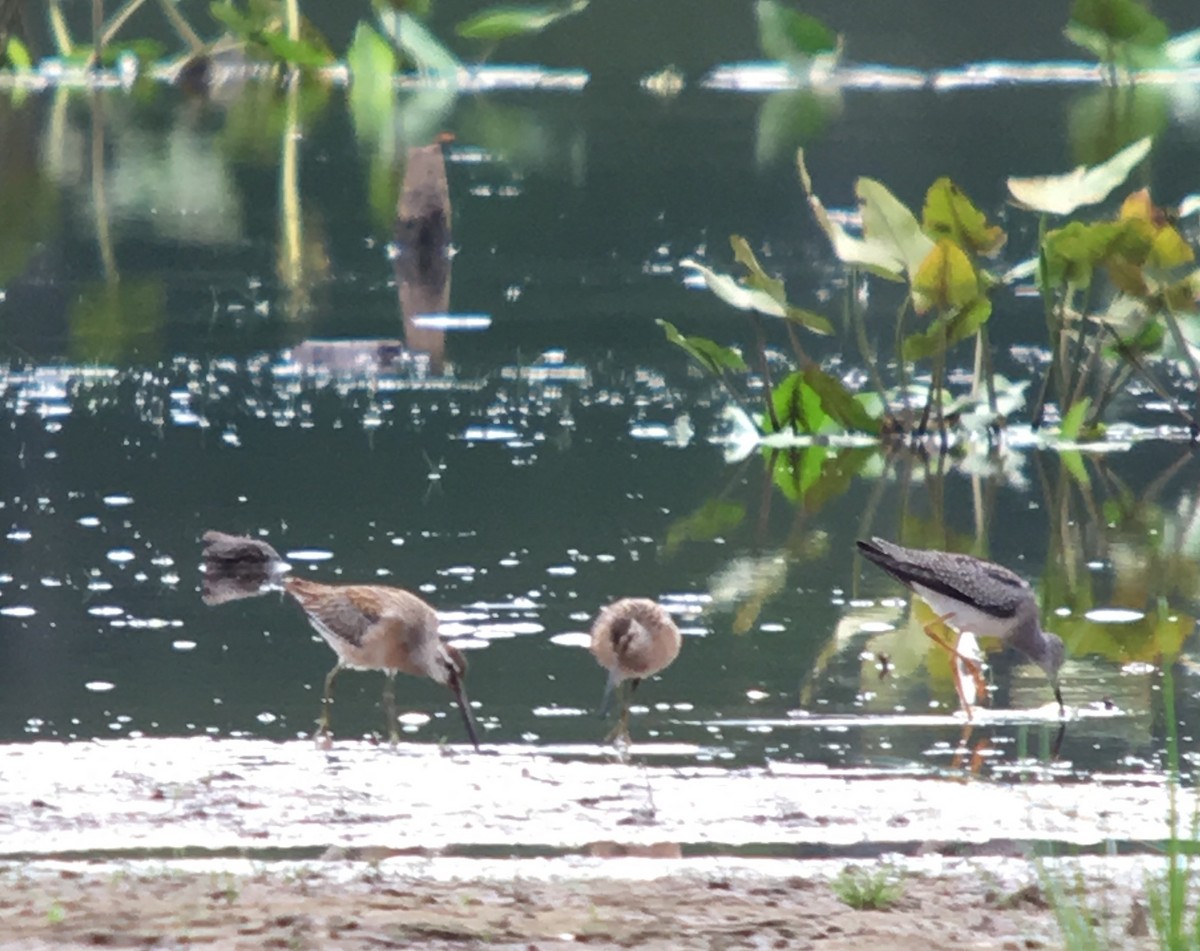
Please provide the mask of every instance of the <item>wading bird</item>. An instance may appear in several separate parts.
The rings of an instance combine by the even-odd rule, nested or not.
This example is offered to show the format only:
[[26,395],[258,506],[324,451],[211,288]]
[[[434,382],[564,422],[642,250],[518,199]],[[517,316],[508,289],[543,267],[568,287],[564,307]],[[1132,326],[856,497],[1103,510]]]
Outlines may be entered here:
[[858,549],[864,556],[910,589],[929,605],[942,621],[959,631],[996,638],[1024,653],[1046,672],[1061,712],[1064,708],[1059,683],[1059,672],[1065,657],[1064,644],[1059,636],[1041,629],[1038,607],[1032,588],[1023,578],[1003,566],[964,554],[908,548],[877,538],[857,541]]
[[312,625],[339,657],[326,677],[318,736],[328,734],[333,682],[343,668],[385,671],[383,699],[391,740],[398,740],[393,680],[398,672],[427,677],[451,689],[459,706],[471,744],[479,751],[479,741],[463,683],[467,660],[457,648],[443,642],[438,633],[438,620],[435,610],[421,598],[400,588],[371,585],[328,585],[290,576],[283,581],[284,589],[299,603]]
[[608,674],[601,707],[601,716],[607,716],[613,694],[624,680],[630,680],[630,685],[622,698],[622,711],[619,725],[612,735],[628,739],[629,696],[640,682],[666,668],[679,655],[682,636],[667,611],[654,601],[640,598],[623,598],[601,609],[592,626],[590,650]]

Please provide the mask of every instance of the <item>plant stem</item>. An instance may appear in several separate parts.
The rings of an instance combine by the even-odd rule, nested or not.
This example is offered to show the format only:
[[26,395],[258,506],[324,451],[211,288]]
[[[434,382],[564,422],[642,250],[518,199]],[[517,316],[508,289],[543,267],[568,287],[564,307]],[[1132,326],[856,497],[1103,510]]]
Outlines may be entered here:
[[177,34],[185,41],[193,54],[200,53],[206,48],[206,44],[192,28],[185,18],[179,12],[176,5],[176,0],[158,0],[166,18],[170,21]]
[[57,52],[60,57],[70,56],[74,49],[73,43],[69,29],[61,10],[61,0],[50,0],[48,14]]
[[757,314],[751,312],[751,319],[755,329],[756,341],[764,385],[766,390],[766,402],[768,413],[774,432],[780,432],[781,428],[774,404],[774,388],[771,377],[766,350],[766,341],[761,322]]
[[907,368],[903,353],[903,329],[904,319],[911,300],[911,294],[906,294],[897,313],[894,345],[898,374],[900,391],[906,408],[908,403],[908,391]]
[[97,56],[115,37],[130,17],[144,4],[146,0],[127,0],[124,6],[119,9],[102,31],[101,37],[97,50],[93,51],[93,56]]
[[285,0],[285,4],[287,33],[289,40],[297,43],[300,39],[300,25],[299,0]]
[[1162,385],[1151,375],[1138,355],[1128,348],[1112,328],[1105,325],[1105,329],[1113,336],[1115,343],[1122,358],[1126,360],[1161,399],[1171,404],[1172,408],[1190,427],[1194,438],[1200,434],[1200,429],[1195,420]]
[[1197,400],[1200,400],[1200,367],[1180,328],[1172,307],[1167,301],[1163,314],[1176,345],[1181,352],[1191,374],[1193,385],[1196,390]]
[[[881,399],[884,414],[886,415],[888,408],[885,384],[879,371],[877,361],[872,357],[866,333],[863,316],[856,305],[857,299],[857,294],[853,293],[848,302],[848,320],[852,325],[860,354],[866,366],[868,374]],[[855,288],[857,281],[857,274],[856,270],[851,270],[851,287]]]

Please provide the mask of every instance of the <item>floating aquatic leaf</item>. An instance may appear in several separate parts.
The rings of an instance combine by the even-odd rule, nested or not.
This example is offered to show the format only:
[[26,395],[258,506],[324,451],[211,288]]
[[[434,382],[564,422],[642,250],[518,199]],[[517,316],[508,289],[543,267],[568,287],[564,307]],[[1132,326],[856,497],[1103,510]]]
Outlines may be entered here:
[[804,159],[803,149],[797,151],[797,162],[800,179],[814,216],[831,241],[835,254],[841,262],[852,267],[860,267],[889,280],[903,281],[904,263],[892,245],[871,238],[860,239],[848,234],[842,226],[831,219],[819,197],[813,192],[811,180]]
[[980,295],[979,282],[975,269],[966,253],[954,242],[943,239],[937,243],[922,262],[912,280],[914,307],[919,314],[934,308],[940,312],[957,311],[971,303]]
[[456,25],[457,35],[470,39],[498,41],[518,36],[540,32],[560,19],[580,12],[588,6],[588,0],[575,0],[567,4],[529,7],[503,5],[486,9]]
[[734,307],[741,310],[755,311],[769,316],[780,317],[786,316],[786,308],[767,292],[757,288],[748,287],[738,283],[732,276],[719,273],[691,259],[680,260],[680,266],[694,269],[700,273],[709,289],[722,300]]
[[1063,175],[1028,178],[1010,177],[1007,182],[1010,194],[1021,205],[1032,210],[1054,214],[1069,214],[1080,208],[1103,201],[1112,191],[1123,183],[1131,172],[1148,154],[1152,145],[1152,138],[1146,137],[1122,150],[1105,162],[1091,167],[1081,166]]
[[912,212],[878,181],[863,177],[856,182],[856,194],[861,205],[864,236],[868,241],[877,242],[890,249],[895,258],[901,261],[911,280],[934,247],[934,241],[925,234]]
[[715,375],[719,376],[727,370],[744,373],[748,368],[740,354],[731,348],[720,345],[704,337],[683,335],[671,322],[659,319],[657,323],[664,331],[668,340],[683,349],[699,363]]
[[816,18],[789,8],[777,0],[757,0],[755,11],[759,29],[760,47],[767,58],[793,64],[809,62],[815,56],[834,53],[839,45],[837,35]]
[[928,235],[936,240],[946,238],[965,250],[978,255],[992,255],[1002,247],[1007,237],[999,226],[989,225],[986,217],[949,178],[943,177],[934,182],[927,191],[922,218],[923,228]]
[[902,354],[905,360],[915,360],[931,358],[977,333],[990,316],[992,309],[991,301],[987,297],[979,296],[968,307],[949,316],[939,316],[925,332],[911,335],[904,340]]

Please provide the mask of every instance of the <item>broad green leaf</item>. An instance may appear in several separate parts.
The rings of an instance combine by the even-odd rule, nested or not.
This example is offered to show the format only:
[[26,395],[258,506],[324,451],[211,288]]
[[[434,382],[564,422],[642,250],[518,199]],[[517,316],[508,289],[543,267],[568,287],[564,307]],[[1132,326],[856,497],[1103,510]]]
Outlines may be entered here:
[[10,36],[5,48],[5,58],[15,71],[27,71],[33,68],[32,59],[26,46],[17,36]]
[[748,286],[761,290],[782,306],[786,304],[786,294],[783,281],[769,276],[761,266],[745,238],[739,235],[731,235],[730,242],[736,260],[744,266],[749,272],[746,279]]
[[920,224],[910,210],[878,181],[866,177],[857,179],[856,193],[861,206],[864,236],[868,242],[876,242],[889,249],[893,256],[902,263],[911,280],[934,247],[934,242],[922,230]]
[[[771,398],[780,429],[790,429],[795,433],[816,434],[829,418],[822,406],[819,395],[806,381],[801,371],[795,371],[774,386]],[[764,413],[762,424],[763,431],[769,433],[777,431],[768,413]]]
[[768,316],[781,317],[786,316],[786,308],[767,292],[760,289],[747,287],[738,283],[732,276],[718,273],[690,259],[680,260],[680,266],[694,269],[700,273],[709,289],[719,298],[737,309],[758,312]]
[[886,279],[897,281],[903,281],[904,263],[891,245],[878,241],[853,237],[839,224],[830,217],[819,197],[814,194],[802,149],[797,151],[797,162],[800,179],[814,216],[831,241],[835,254],[841,262],[852,267],[861,267]]
[[498,41],[518,36],[540,32],[558,20],[580,12],[588,6],[588,0],[573,0],[567,4],[530,7],[502,5],[487,9],[459,23],[455,28],[459,36],[470,39]]
[[772,480],[790,502],[803,504],[806,511],[815,512],[831,501],[843,495],[849,488],[853,479],[879,452],[874,448],[863,448],[835,450],[824,445],[784,450],[768,450],[766,458],[771,467]]
[[[359,140],[372,146],[372,154],[386,142],[388,179],[394,177],[390,162],[394,155],[394,118],[396,95],[394,76],[397,65],[397,55],[392,45],[364,21],[360,21],[346,55],[351,77],[348,100],[356,134]],[[379,194],[381,186],[394,201],[394,186],[379,180],[381,173],[372,166],[372,193]]]
[[386,86],[390,92],[393,87],[393,75],[396,69],[396,55],[393,47],[384,37],[364,21],[360,21],[357,26],[351,44],[346,53],[346,61],[354,84],[376,84]]
[[783,307],[784,311],[783,316],[813,332],[826,335],[833,334],[833,327],[827,319],[816,313],[792,306],[787,302],[783,281],[766,274],[746,240],[742,236],[734,235],[729,239],[736,258],[748,271],[746,282],[748,286],[766,293],[770,298]]
[[804,63],[816,56],[835,52],[839,43],[836,34],[814,17],[795,11],[777,0],[758,0],[755,7],[759,30],[760,45],[766,58],[789,63]]
[[1175,268],[1194,261],[1195,257],[1193,250],[1173,226],[1167,225],[1159,229],[1155,236],[1146,262],[1150,267],[1164,270]]
[[992,309],[991,301],[986,297],[978,297],[970,306],[948,318],[939,316],[925,332],[911,335],[903,341],[902,354],[907,361],[931,358],[977,333],[990,316]]
[[1104,260],[1117,236],[1124,226],[1116,222],[1098,222],[1087,224],[1077,221],[1072,221],[1062,228],[1048,231],[1044,239],[1045,278],[1048,287],[1058,287],[1065,283],[1081,289],[1090,286],[1094,269]]
[[1167,41],[1169,33],[1165,23],[1155,16],[1138,0],[1075,0],[1071,10],[1070,24],[1082,26],[1101,34],[1111,43],[1123,43],[1144,46],[1159,46]]
[[1011,177],[1007,180],[1008,190],[1017,203],[1031,210],[1053,214],[1070,214],[1079,208],[1098,203],[1106,199],[1110,193],[1124,182],[1130,173],[1149,154],[1153,139],[1146,137],[1120,151],[1106,162],[1090,167],[1081,166],[1063,175],[1028,178]]
[[877,436],[881,429],[880,421],[869,414],[864,406],[846,387],[839,379],[823,371],[819,367],[811,366],[802,371],[804,380],[818,396],[822,409],[844,429],[850,432],[862,432]]
[[923,228],[927,235],[936,240],[945,238],[952,241],[960,247],[976,255],[992,255],[1002,247],[1006,238],[1002,228],[988,224],[986,217],[948,177],[938,179],[927,191],[922,217]]
[[1076,23],[1070,23],[1064,29],[1064,36],[1075,45],[1089,52],[1102,63],[1114,65],[1127,69],[1136,70],[1162,67],[1172,65],[1168,58],[1165,46],[1157,45],[1143,45],[1131,43],[1114,43],[1102,33]]
[[980,295],[979,282],[974,267],[966,253],[952,241],[943,239],[938,241],[920,265],[912,281],[914,307],[919,314],[933,308],[941,312],[956,311],[967,306]]
[[655,321],[663,329],[668,341],[680,347],[708,371],[719,377],[726,371],[744,372],[748,369],[741,355],[735,350],[718,344],[704,337],[683,335],[671,322],[659,319]]
[[666,531],[665,548],[668,554],[673,552],[686,542],[708,541],[727,535],[739,526],[745,518],[746,510],[744,504],[720,499],[708,499],[700,508],[688,515],[673,522]]
[[805,309],[795,307],[789,304],[786,308],[785,318],[800,325],[811,332],[823,335],[832,335],[834,331],[832,325],[828,319],[818,313]]
[[462,66],[461,60],[434,36],[418,17],[408,13],[381,9],[376,14],[381,29],[391,42],[409,58],[420,72],[438,76],[453,76]]
[[1084,421],[1091,403],[1090,397],[1084,397],[1072,405],[1062,420],[1060,428],[1060,436],[1064,441],[1073,442],[1077,441]]
[[824,131],[842,110],[842,99],[840,91],[831,89],[824,85],[771,93],[763,101],[756,120],[755,161],[758,166],[766,166],[787,160],[797,148],[820,139]]

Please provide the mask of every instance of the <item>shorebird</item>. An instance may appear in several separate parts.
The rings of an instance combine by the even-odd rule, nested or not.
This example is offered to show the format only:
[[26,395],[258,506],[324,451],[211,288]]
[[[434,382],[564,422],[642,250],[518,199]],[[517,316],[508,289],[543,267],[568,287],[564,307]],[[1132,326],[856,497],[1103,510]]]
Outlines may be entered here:
[[996,638],[1024,653],[1046,672],[1060,709],[1064,709],[1059,682],[1059,672],[1065,657],[1064,643],[1058,636],[1042,629],[1035,594],[1026,580],[1003,566],[964,554],[908,548],[877,538],[856,541],[859,551],[869,560],[909,588],[930,606],[940,619],[958,631]]
[[404,589],[374,585],[327,585],[292,576],[283,579],[283,588],[298,602],[314,628],[339,657],[326,677],[317,737],[328,735],[333,683],[342,668],[381,670],[387,675],[382,696],[392,741],[398,740],[393,681],[397,672],[426,677],[451,689],[460,709],[468,735],[477,752],[480,746],[463,683],[467,664],[462,652],[440,639],[436,611],[425,601]]
[[629,696],[641,681],[666,668],[679,654],[682,636],[667,611],[654,601],[640,598],[622,598],[601,609],[592,626],[590,650],[608,674],[601,706],[601,716],[607,716],[613,694],[624,680],[630,680],[629,690],[622,699],[622,713],[620,723],[613,735],[628,737]]

